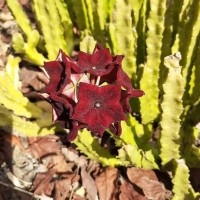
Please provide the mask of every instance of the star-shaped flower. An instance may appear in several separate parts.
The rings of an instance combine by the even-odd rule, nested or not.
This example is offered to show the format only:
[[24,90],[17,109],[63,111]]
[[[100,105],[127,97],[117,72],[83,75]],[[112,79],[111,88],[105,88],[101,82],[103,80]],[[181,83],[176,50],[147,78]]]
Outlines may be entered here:
[[101,76],[109,73],[113,68],[114,67],[113,62],[113,58],[108,48],[104,48],[100,46],[102,45],[97,44],[95,47],[94,52],[91,54],[86,53],[81,51],[79,52],[78,59],[76,63],[77,64],[77,68],[74,67],[75,70],[78,70],[79,73],[87,72],[94,75],[99,76]]
[[78,102],[75,108],[74,113],[71,118],[77,121],[87,125],[87,126],[94,134],[98,134],[101,137],[106,128],[108,128],[112,123],[119,122],[126,119],[125,115],[124,114],[122,106],[120,104],[121,93],[121,89],[120,86],[116,85],[108,85],[100,87],[92,84],[82,83],[80,83],[79,88],[78,98]]
[[49,79],[49,83],[48,84],[44,90],[44,93],[52,94],[53,93],[59,93],[60,89],[62,92],[63,87],[65,87],[65,85],[70,83],[72,81],[70,80],[71,74],[71,62],[61,49],[58,55],[56,61],[45,62],[44,65],[44,71],[46,75]]

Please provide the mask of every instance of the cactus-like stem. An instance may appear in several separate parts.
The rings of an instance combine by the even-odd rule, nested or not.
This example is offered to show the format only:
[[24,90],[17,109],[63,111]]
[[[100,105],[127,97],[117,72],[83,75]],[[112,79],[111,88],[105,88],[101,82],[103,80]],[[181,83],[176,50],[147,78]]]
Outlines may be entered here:
[[174,195],[172,199],[173,200],[188,199],[195,200],[195,194],[190,184],[189,177],[189,170],[183,159],[178,159],[180,160],[174,160],[174,167],[175,169],[173,173],[174,173],[173,180],[172,178],[173,185],[173,189]]
[[18,24],[22,30],[25,34],[27,39],[27,44],[24,40],[22,34],[20,34],[20,33],[13,36],[13,47],[17,53],[22,53],[28,61],[32,62],[37,65],[43,65],[43,63],[46,59],[44,56],[37,51],[36,47],[40,39],[40,36],[37,30],[33,30],[30,24],[30,22],[23,10],[21,6],[17,0],[7,0],[7,4],[8,6],[11,10]]
[[164,165],[171,161],[173,159],[178,159],[180,158],[180,154],[179,150],[180,146],[180,117],[182,113],[183,109],[182,102],[182,98],[184,90],[183,83],[183,78],[181,74],[181,67],[179,66],[179,62],[181,58],[180,53],[176,53],[176,54],[171,56],[165,57],[164,65],[165,63],[165,65],[169,70],[168,76],[163,86],[164,93],[163,102],[161,103],[162,113],[162,118],[160,123],[161,127],[161,134],[160,138],[161,152],[160,156],[162,160],[162,164]]
[[130,3],[132,7],[133,11],[133,14],[134,18],[133,16],[134,20],[133,18],[134,24],[135,28],[136,27],[138,23],[140,16],[140,10],[142,6],[142,4],[146,1],[144,0],[140,0],[136,1],[134,0],[130,0]]
[[123,61],[123,67],[127,74],[135,81],[136,79],[136,27],[133,27],[131,15],[132,9],[130,4],[129,1],[120,0],[116,0],[115,8],[113,12],[113,17],[111,22],[114,24],[115,28],[111,25],[110,33],[115,33],[115,36],[111,36],[112,40],[115,38],[114,47],[116,46],[117,47],[113,49],[117,52],[113,52],[116,54],[122,54],[126,55]]
[[190,82],[189,81],[190,88],[188,92],[190,96],[189,99],[191,105],[193,105],[199,101],[200,101],[200,92],[199,88],[200,76],[199,77],[200,71],[200,56],[199,58],[200,52],[200,46],[199,44],[198,49],[196,55],[196,59],[195,59],[193,67],[192,66],[192,71],[191,75]]
[[[55,132],[56,128],[55,125],[53,128],[52,126],[47,128],[50,124],[49,118],[47,119],[45,114],[43,110],[38,107],[33,103],[32,103],[25,97],[23,95],[18,88],[19,86],[19,66],[20,58],[16,57],[9,56],[5,70],[0,71],[0,97],[1,95],[0,102],[0,126],[6,129],[6,131],[10,131],[29,136],[34,136],[52,134]],[[36,120],[29,121],[30,118],[34,119],[35,118]]]
[[[80,0],[76,1],[72,1],[73,9],[75,13],[76,19],[77,24],[79,29],[81,30],[88,29],[88,30],[92,29],[91,22],[93,23],[93,19],[91,19],[92,17],[92,1],[90,0],[84,1],[86,0]],[[86,6],[89,5],[89,7]]]
[[158,86],[159,70],[161,51],[162,40],[162,36],[164,28],[164,20],[163,16],[165,12],[166,8],[166,1],[161,1],[151,0],[150,3],[150,10],[149,17],[147,21],[148,30],[147,34],[147,38],[146,42],[147,46],[147,60],[146,65],[145,65],[143,70],[143,74],[141,78],[140,85],[141,89],[145,91],[145,95],[144,97],[140,99],[141,112],[142,116],[142,120],[143,124],[147,124],[147,123],[151,122],[157,118],[159,113],[158,102],[158,97],[159,93]]
[[140,12],[139,20],[137,24],[137,33],[138,37],[137,42],[137,57],[138,71],[137,77],[138,75],[138,81],[140,81],[141,77],[141,75],[140,70],[143,68],[139,67],[144,64],[146,61],[146,30],[147,12],[147,0],[143,0],[143,1]]
[[61,129],[57,129],[59,128],[55,126],[43,127],[39,125],[38,124],[38,123],[33,121],[33,122],[25,120],[25,117],[24,119],[20,117],[15,115],[7,109],[4,106],[3,108],[0,104],[0,126],[8,132],[14,132],[21,135],[25,135],[31,137],[48,135],[49,134],[54,134],[56,130],[59,131],[61,131]]
[[81,130],[83,131],[79,131],[77,138],[72,142],[76,145],[79,150],[85,154],[91,159],[101,163],[104,166],[113,166],[120,165],[123,163],[115,157],[110,154],[109,151],[100,146],[100,145],[96,139],[92,136],[91,137],[91,133],[85,129]]
[[[19,65],[20,59],[16,57],[16,58],[10,57],[9,55],[8,60],[6,67],[7,71],[1,71],[0,74],[0,96],[1,96],[0,100],[0,104],[4,105],[7,109],[12,110],[14,114],[21,116],[23,116],[29,118],[39,118],[42,114],[42,110],[38,108],[35,104],[32,103],[25,97],[23,95],[18,89],[19,85],[18,86],[19,81],[18,76]],[[8,72],[9,69],[9,74]]]
[[93,37],[88,35],[87,37],[86,35],[80,43],[80,50],[84,52],[91,53],[92,53],[95,46],[96,42]]
[[26,35],[27,36],[32,32],[32,28],[30,24],[30,22],[23,10],[19,2],[17,1],[19,0],[6,0],[8,6],[11,10],[18,24],[22,30]]
[[161,63],[159,69],[160,67],[160,71],[159,86],[160,92],[162,95],[162,85],[164,82],[166,78],[167,74],[167,70],[164,66],[163,62],[165,57],[171,54],[171,45],[173,37],[172,36],[173,28],[173,24],[174,18],[173,20],[174,10],[174,6],[176,0],[171,0],[173,1],[168,1],[167,6],[167,8],[165,14],[165,25],[163,35],[162,44]]
[[133,165],[140,168],[151,169],[157,169],[159,168],[155,161],[155,158],[152,151],[151,150],[145,151],[144,151],[140,149],[135,145],[134,145],[126,144],[128,145],[124,145],[119,151],[119,153],[118,157],[121,161],[123,164],[123,166]]
[[[67,53],[70,54],[72,50],[73,46],[73,40],[72,25],[66,5],[62,0],[59,0],[59,2],[52,0],[54,1],[49,1],[45,2],[44,0],[38,1],[40,0],[34,0],[34,4],[33,2],[35,12],[43,33],[45,41],[45,46],[48,53],[48,58],[51,59],[55,59],[59,49],[61,49]],[[67,38],[64,37],[67,35]],[[62,16],[63,14],[63,17],[59,17]]]
[[[183,67],[182,72],[183,70],[184,83],[185,87],[188,87],[188,84],[189,72],[193,57],[193,53],[196,49],[196,44],[197,40],[200,30],[200,2],[198,1],[192,0],[194,1],[189,1],[182,15],[182,18],[180,23],[179,32],[178,48],[181,53],[183,58],[181,62],[181,64]],[[184,96],[184,102],[187,97],[188,97],[187,90]],[[187,105],[190,102],[186,102]]]

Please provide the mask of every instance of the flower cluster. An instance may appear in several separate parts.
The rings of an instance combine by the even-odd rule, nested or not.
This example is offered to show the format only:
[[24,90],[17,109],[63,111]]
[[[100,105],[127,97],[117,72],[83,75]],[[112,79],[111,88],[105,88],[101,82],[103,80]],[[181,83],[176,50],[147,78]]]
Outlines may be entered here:
[[126,119],[125,114],[131,111],[129,101],[131,97],[141,97],[144,93],[142,90],[134,89],[128,76],[122,69],[122,64],[123,56],[121,55],[112,56],[108,48],[104,48],[97,43],[92,54],[81,52],[80,51],[76,59],[69,58],[61,49],[56,60],[44,63],[44,69],[45,73],[49,79],[49,82],[41,95],[53,106],[53,122],[59,122],[64,128],[69,129],[68,140],[74,140],[76,137],[79,129],[84,128],[88,128],[92,133],[101,137],[106,129],[108,128],[117,135],[121,135],[121,121]]

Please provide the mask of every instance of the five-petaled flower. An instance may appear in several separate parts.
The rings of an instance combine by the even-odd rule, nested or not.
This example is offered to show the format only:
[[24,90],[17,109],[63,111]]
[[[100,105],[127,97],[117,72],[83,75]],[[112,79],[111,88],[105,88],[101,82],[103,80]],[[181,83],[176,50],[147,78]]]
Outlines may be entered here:
[[82,128],[87,128],[94,134],[102,137],[104,132],[108,128],[119,136],[121,132],[121,121],[126,119],[125,114],[131,111],[129,103],[130,98],[144,95],[143,91],[132,87],[131,81],[126,73],[122,70],[122,64],[123,56],[121,55],[111,56],[109,49],[101,47],[101,45],[97,44],[94,49],[94,53],[90,54],[81,51],[76,59],[69,58],[61,49],[56,60],[44,63],[44,70],[49,80],[48,84],[41,95],[52,105],[53,111],[53,122],[59,122],[64,128],[69,129],[68,140],[74,140],[78,134],[78,130]]
[[102,136],[105,129],[109,127],[111,123],[118,122],[122,121],[120,120],[125,120],[126,118],[124,114],[123,109],[120,103],[121,91],[121,89],[119,85],[108,85],[100,87],[95,85],[84,83],[80,83],[79,88],[78,98],[79,100],[74,110],[74,114],[72,115],[72,119],[79,121],[87,125],[87,126],[91,131],[97,135]]

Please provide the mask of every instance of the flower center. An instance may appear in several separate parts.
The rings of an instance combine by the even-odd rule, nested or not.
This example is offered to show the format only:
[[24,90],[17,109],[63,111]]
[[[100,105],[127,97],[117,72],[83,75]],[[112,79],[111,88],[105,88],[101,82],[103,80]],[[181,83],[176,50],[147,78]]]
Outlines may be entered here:
[[95,65],[94,67],[91,68],[94,70],[96,70],[97,69]]
[[98,109],[99,108],[101,107],[101,103],[99,102],[95,102],[94,107]]

